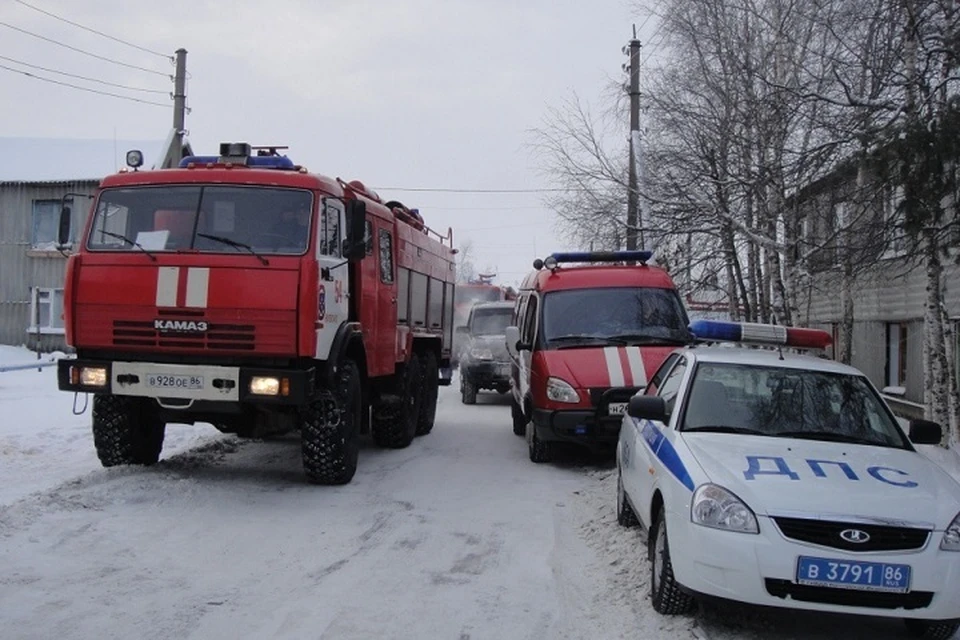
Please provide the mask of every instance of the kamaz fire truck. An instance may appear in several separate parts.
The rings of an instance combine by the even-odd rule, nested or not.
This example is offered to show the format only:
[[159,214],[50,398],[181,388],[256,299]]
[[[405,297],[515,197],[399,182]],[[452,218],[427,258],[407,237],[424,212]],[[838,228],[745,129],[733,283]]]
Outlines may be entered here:
[[[76,351],[76,358],[59,361],[59,389],[93,394],[93,439],[102,465],[152,464],[159,460],[166,424],[205,422],[241,437],[261,437],[299,430],[306,478],[321,485],[349,483],[357,467],[360,434],[369,432],[379,447],[401,448],[433,428],[439,384],[449,384],[449,373],[453,332],[454,266],[451,229],[443,236],[426,226],[418,212],[395,201],[385,201],[362,184],[310,173],[273,149],[256,149],[245,143],[227,143],[220,146],[220,155],[184,157],[177,168],[138,171],[138,154],[127,155],[132,169],[104,178],[96,194],[79,248],[68,260],[64,303],[67,341]],[[65,243],[67,227],[61,224],[61,243]]]

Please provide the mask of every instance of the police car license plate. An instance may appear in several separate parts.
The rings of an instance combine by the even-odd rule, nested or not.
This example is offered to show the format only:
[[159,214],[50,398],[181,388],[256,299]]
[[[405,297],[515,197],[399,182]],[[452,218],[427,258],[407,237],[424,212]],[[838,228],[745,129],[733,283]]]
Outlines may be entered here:
[[911,566],[906,565],[829,559],[825,558],[799,556],[796,581],[802,585],[821,586],[857,590],[905,593],[910,589]]
[[203,388],[203,376],[183,375],[159,374],[149,374],[147,377],[147,386],[154,388],[194,390],[198,390]]
[[626,414],[628,403],[626,402],[615,402],[613,403],[609,403],[608,408],[608,415],[622,415]]

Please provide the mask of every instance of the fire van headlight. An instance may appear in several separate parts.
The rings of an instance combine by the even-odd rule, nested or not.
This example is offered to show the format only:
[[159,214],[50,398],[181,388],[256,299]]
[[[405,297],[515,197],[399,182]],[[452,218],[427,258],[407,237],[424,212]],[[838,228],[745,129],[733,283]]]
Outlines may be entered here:
[[580,399],[579,395],[575,389],[567,382],[561,378],[549,377],[546,384],[546,393],[548,398],[552,401],[566,403],[578,403]]
[[960,551],[960,514],[958,514],[947,528],[944,533],[940,546],[941,549],[947,551]]
[[83,386],[94,387],[102,387],[106,386],[108,381],[106,368],[100,367],[82,367],[80,371],[80,382]]
[[694,493],[691,508],[691,521],[704,526],[732,531],[756,534],[760,532],[755,514],[735,495],[724,488],[713,484],[703,484]]
[[250,378],[250,393],[256,395],[275,396],[279,394],[280,390],[280,380],[276,377],[254,376]]

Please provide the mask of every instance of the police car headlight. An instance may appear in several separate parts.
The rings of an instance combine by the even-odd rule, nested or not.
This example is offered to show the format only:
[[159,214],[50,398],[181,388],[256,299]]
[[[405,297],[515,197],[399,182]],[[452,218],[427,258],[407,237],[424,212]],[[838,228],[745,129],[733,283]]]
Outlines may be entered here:
[[947,551],[960,551],[960,514],[958,514],[945,531],[940,546],[941,549]]
[[756,534],[760,532],[755,514],[737,496],[720,486],[711,484],[703,484],[695,491],[692,502],[691,511],[691,521],[704,526],[732,531]]
[[492,360],[493,358],[492,352],[490,349],[480,348],[473,348],[470,352],[471,357],[478,360]]
[[566,403],[578,403],[580,400],[579,394],[569,383],[562,379],[554,377],[550,377],[547,381],[546,386],[547,397],[552,401]]

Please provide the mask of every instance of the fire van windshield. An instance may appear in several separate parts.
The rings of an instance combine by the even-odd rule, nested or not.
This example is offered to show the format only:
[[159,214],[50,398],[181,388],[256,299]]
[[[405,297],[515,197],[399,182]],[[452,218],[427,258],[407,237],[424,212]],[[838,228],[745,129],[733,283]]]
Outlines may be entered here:
[[548,348],[574,348],[578,346],[596,346],[598,341],[630,345],[677,345],[690,343],[691,339],[687,326],[688,318],[676,291],[668,289],[615,287],[607,288],[553,291],[544,295],[542,325],[542,337]]
[[[162,186],[106,189],[100,194],[86,247],[92,251],[138,251],[127,239],[149,252],[249,253],[261,258],[261,254],[301,255],[309,245],[312,202],[312,193],[304,190],[247,186]],[[331,235],[330,246],[340,248],[339,220],[332,219],[330,225],[323,224],[325,233]]]

